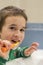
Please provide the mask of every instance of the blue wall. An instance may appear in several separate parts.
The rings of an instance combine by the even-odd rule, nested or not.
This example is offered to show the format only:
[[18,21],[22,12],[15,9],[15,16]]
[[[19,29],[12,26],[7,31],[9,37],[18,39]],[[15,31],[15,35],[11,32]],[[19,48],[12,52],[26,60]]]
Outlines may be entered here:
[[42,49],[43,49],[43,24],[39,23],[27,23],[27,27],[28,27],[25,33],[25,37],[23,43],[19,46],[30,46],[32,42],[39,42],[39,48]]

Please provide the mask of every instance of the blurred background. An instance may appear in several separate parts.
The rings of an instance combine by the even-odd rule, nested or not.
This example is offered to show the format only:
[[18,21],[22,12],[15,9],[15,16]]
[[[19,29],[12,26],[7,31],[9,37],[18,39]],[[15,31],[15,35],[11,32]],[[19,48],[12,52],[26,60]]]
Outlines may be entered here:
[[25,38],[23,42],[24,43],[19,46],[23,46],[27,46],[25,45],[30,46],[32,42],[39,42],[40,46],[39,44],[39,49],[43,49],[43,0],[0,0],[0,9],[7,6],[11,5],[16,6],[20,8],[24,9],[28,17],[27,27],[28,27],[26,30],[25,34]]

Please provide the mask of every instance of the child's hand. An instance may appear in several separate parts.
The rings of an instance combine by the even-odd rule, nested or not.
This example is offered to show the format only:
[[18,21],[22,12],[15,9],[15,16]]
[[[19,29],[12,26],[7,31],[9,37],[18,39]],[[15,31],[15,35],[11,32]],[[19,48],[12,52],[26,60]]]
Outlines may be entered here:
[[31,48],[27,48],[24,52],[25,56],[29,56],[30,55],[36,50],[37,50],[37,48],[39,45],[39,43],[35,42],[33,42],[31,46],[29,47]]
[[[5,58],[7,54],[8,51],[10,50],[10,42],[6,40],[2,40],[0,39],[0,55],[1,57]],[[3,47],[6,47],[6,48]],[[7,49],[6,49],[7,48]]]

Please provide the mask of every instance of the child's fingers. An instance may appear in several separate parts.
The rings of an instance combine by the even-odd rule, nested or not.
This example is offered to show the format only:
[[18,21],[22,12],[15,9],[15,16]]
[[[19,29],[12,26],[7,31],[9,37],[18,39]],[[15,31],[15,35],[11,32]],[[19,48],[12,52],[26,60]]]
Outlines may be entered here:
[[24,54],[27,56],[31,55],[36,49],[37,48],[34,48],[33,46],[29,48],[24,51]]
[[5,47],[9,50],[10,50],[11,42],[6,40],[3,40],[3,47]]
[[31,46],[33,46],[38,47],[39,45],[39,43],[35,42],[33,42]]
[[30,51],[34,49],[35,50],[37,50],[37,47],[33,46],[31,46],[28,50]]
[[6,54],[2,52],[2,49],[1,51],[2,46],[0,46],[0,56],[4,58]]
[[37,48],[39,45],[39,43],[35,42],[31,44],[33,45],[29,46],[31,47],[27,49],[27,52],[32,50],[34,50],[32,49],[37,50]]
[[6,57],[7,53],[3,53],[1,49],[0,50],[0,56],[4,58]]
[[33,45],[34,46],[30,46],[32,47],[26,49],[25,51],[25,55],[28,56],[32,54],[36,49],[37,51],[37,47]]
[[35,50],[37,50],[38,45],[39,47],[39,43],[35,42],[33,43],[32,44],[32,45],[24,51],[24,54],[27,56],[31,55]]
[[6,40],[1,40],[0,38],[0,47],[1,51],[5,53],[9,51],[10,50],[11,42]]
[[26,49],[27,52],[31,52],[33,50],[37,50],[37,47],[33,46],[29,47],[31,48]]

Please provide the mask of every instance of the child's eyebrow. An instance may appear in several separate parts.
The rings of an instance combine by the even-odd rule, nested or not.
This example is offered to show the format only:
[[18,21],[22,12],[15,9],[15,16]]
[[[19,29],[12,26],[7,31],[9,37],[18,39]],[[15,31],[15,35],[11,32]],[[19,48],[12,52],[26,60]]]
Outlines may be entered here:
[[[16,27],[18,25],[14,24],[9,25],[11,26],[15,26]],[[21,27],[25,29],[28,27],[24,26],[26,27]]]
[[9,26],[18,26],[16,24],[12,24]]

